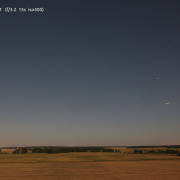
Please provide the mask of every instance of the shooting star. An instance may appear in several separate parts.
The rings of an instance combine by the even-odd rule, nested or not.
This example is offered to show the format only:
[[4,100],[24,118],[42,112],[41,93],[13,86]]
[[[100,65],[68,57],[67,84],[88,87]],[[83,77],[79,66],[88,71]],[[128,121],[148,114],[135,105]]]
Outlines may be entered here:
[[164,103],[167,105],[171,104],[171,102],[166,102],[168,103]]

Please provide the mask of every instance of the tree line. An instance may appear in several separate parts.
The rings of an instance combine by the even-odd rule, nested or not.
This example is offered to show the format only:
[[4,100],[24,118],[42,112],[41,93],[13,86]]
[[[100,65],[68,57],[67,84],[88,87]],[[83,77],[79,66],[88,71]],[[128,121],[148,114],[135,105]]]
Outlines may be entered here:
[[49,147],[45,148],[37,147],[33,149],[32,148],[32,153],[51,153],[49,154],[56,153],[61,153],[76,152],[113,152],[113,149],[106,149],[102,147]]
[[134,149],[134,154],[150,153],[162,154],[166,154],[164,153],[169,154],[179,154],[179,151],[178,150],[168,149],[165,150],[161,149],[156,150],[158,151],[151,149],[153,150],[142,150]]

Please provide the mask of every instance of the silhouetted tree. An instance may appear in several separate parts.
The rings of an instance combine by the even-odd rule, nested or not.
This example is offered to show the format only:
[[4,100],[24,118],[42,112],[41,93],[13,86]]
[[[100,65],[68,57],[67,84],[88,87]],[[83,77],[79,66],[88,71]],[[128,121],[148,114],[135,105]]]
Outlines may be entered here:
[[27,148],[22,148],[22,154],[28,153],[27,152]]

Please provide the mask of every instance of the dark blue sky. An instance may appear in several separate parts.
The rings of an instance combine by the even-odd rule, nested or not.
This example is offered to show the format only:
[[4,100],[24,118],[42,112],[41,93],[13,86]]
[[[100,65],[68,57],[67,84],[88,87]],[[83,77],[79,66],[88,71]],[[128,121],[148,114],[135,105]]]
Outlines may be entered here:
[[[0,134],[0,147],[5,146],[57,145],[62,146],[97,146],[105,145],[110,146],[179,144],[180,130],[180,34],[180,0],[77,0],[60,0],[16,1],[10,0],[0,2],[1,11],[0,16]],[[18,12],[22,8],[32,8],[43,7],[45,12]],[[17,8],[17,12],[3,12],[6,7]]]

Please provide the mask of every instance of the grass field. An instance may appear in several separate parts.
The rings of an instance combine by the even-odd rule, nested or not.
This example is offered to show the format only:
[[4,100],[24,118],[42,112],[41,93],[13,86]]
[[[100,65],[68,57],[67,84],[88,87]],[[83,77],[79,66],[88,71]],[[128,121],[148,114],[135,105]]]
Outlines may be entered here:
[[119,179],[126,180],[130,179],[145,180],[151,179],[155,180],[164,179],[179,180],[180,174],[180,157],[176,155],[162,154],[133,154],[111,153],[95,153],[90,152],[86,153],[72,153],[50,154],[0,154],[0,179],[10,179],[14,180],[23,179],[85,179]]

